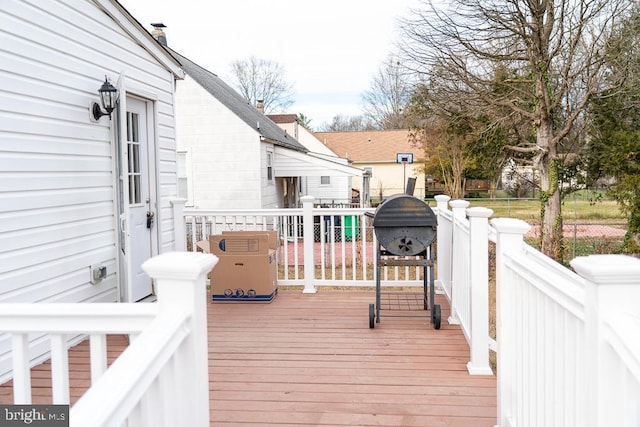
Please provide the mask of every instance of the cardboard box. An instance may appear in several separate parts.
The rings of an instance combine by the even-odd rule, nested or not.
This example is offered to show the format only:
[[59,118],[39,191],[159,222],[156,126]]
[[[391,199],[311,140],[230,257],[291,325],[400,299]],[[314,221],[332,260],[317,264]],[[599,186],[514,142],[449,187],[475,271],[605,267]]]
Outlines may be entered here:
[[220,235],[213,235],[209,237],[208,245],[198,244],[203,250],[208,250],[220,259],[211,272],[210,277],[212,300],[228,302],[271,302],[277,294],[277,269],[276,250],[271,248],[278,244],[276,232],[226,232]]

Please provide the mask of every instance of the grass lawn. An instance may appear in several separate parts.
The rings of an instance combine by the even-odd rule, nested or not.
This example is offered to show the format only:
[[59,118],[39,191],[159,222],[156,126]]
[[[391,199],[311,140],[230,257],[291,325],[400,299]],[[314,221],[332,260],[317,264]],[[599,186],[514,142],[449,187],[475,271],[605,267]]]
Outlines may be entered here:
[[[616,201],[605,199],[594,201],[584,198],[575,197],[566,199],[563,203],[562,209],[564,220],[595,221],[607,221],[614,220],[619,222],[625,219]],[[536,199],[493,199],[483,198],[470,200],[471,207],[479,206],[488,208],[494,210],[493,218],[502,217],[508,217],[521,219],[531,223],[538,223],[540,219],[540,201]]]

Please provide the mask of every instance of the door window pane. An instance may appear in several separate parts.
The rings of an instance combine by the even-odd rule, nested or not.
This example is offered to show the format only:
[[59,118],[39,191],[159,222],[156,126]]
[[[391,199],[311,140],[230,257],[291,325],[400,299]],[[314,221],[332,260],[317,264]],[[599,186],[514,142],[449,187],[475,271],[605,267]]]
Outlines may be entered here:
[[141,187],[140,143],[139,142],[139,116],[137,113],[127,112],[127,157],[128,169],[127,174],[129,193],[129,204],[138,204],[142,202]]

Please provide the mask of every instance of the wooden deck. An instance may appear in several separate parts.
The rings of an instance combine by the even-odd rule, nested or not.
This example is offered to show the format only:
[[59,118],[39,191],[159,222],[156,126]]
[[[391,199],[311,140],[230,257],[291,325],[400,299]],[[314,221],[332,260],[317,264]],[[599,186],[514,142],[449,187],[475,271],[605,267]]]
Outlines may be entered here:
[[[425,312],[407,312],[412,317],[390,317],[391,311],[382,311],[381,322],[369,330],[368,304],[375,301],[375,293],[363,291],[320,291],[316,294],[303,294],[299,291],[284,291],[270,304],[208,304],[209,322],[211,426],[466,426],[494,426],[496,422],[496,382],[493,376],[469,376],[466,369],[469,355],[468,346],[459,328],[445,323],[450,311],[443,297],[437,296],[443,309],[442,329],[434,331]],[[75,347],[70,356],[72,363],[72,393],[74,402],[88,384],[87,343]],[[34,402],[50,403],[48,363],[34,369]],[[0,386],[0,403],[11,403],[11,383]],[[112,337],[113,358],[127,341],[121,337]]]

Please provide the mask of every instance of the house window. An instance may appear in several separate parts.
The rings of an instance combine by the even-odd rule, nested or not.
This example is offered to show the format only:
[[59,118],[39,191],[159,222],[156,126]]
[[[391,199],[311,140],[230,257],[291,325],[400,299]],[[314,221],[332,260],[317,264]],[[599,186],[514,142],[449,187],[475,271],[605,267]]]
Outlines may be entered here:
[[178,197],[181,198],[186,199],[188,206],[192,204],[193,197],[190,177],[191,175],[191,157],[189,151],[177,151],[177,165]]
[[269,151],[267,151],[267,181],[272,183],[273,179],[273,152]]
[[320,180],[320,184],[323,185],[330,185],[330,176],[321,176]]

